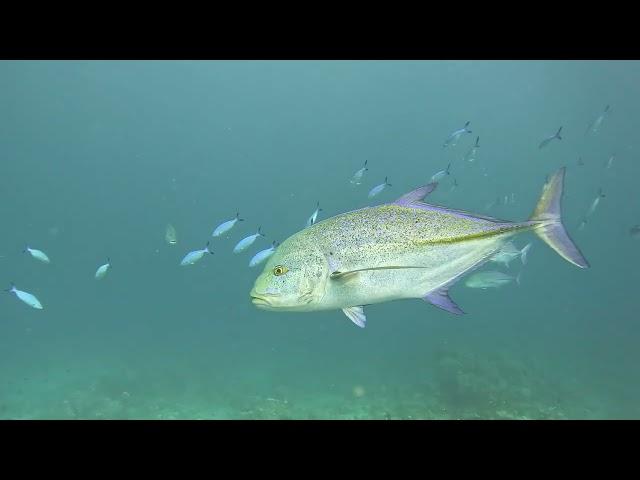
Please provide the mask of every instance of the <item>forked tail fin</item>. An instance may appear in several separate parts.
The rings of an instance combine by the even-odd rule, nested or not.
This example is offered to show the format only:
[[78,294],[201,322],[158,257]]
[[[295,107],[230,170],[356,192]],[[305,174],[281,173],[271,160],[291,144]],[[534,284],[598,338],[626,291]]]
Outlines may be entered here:
[[548,245],[566,260],[581,268],[588,268],[589,264],[580,251],[569,236],[562,222],[562,209],[561,207],[565,172],[567,167],[563,167],[551,176],[544,186],[542,193],[534,210],[529,220],[537,222],[539,224],[534,228],[534,232]]

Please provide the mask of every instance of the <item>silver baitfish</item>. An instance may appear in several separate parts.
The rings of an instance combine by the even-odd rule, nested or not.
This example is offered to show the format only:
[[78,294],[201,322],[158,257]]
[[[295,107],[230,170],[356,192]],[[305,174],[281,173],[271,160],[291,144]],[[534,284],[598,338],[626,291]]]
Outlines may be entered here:
[[259,227],[256,233],[248,236],[239,241],[233,249],[233,253],[239,253],[243,251],[247,248],[254,243],[254,242],[259,236],[264,237],[265,235],[261,231],[261,227]]
[[548,145],[551,141],[555,139],[562,140],[562,138],[560,135],[561,131],[563,127],[561,126],[555,134],[544,139],[539,145],[539,149],[541,149]]
[[28,253],[34,258],[44,263],[50,263],[50,259],[49,258],[43,251],[36,249],[31,248],[27,246],[24,251],[24,253]]
[[376,196],[381,192],[388,186],[392,186],[392,185],[388,183],[388,177],[385,177],[385,182],[374,187],[370,190],[368,194],[368,198],[372,198]]
[[277,242],[273,240],[271,247],[260,251],[255,254],[252,258],[249,263],[249,267],[254,267],[258,265],[264,261],[268,258],[274,253],[277,246]]
[[319,204],[319,200],[316,205],[316,209],[313,213],[308,219],[306,223],[306,227],[308,227],[316,223],[319,212],[324,211],[320,208]]
[[208,241],[204,249],[192,251],[186,254],[180,263],[181,266],[192,265],[204,257],[205,254],[213,254],[214,252],[209,249],[209,243]]
[[367,166],[368,160],[365,160],[364,165],[362,168],[355,172],[353,176],[350,181],[350,183],[356,185],[360,185],[364,174],[368,170]]
[[4,291],[10,292],[15,294],[17,298],[31,307],[37,309],[43,309],[43,307],[39,300],[32,294],[24,291],[18,290],[12,282],[10,288]]
[[215,229],[212,234],[213,237],[217,237],[231,230],[238,221],[244,221],[244,219],[239,218],[239,212],[237,212],[236,217],[232,219],[224,222],[217,227]]
[[473,133],[468,128],[470,121],[467,121],[464,126],[464,127],[451,133],[444,143],[443,148],[450,146],[455,146],[461,135],[465,133]]
[[465,281],[465,285],[470,288],[478,288],[482,289],[493,288],[497,288],[508,284],[514,281],[519,285],[521,272],[516,277],[497,271],[489,271],[485,272],[480,272],[472,275]]
[[111,259],[107,258],[107,263],[104,264],[99,267],[95,273],[95,277],[97,280],[101,279],[105,277],[111,265],[110,264],[110,260]]

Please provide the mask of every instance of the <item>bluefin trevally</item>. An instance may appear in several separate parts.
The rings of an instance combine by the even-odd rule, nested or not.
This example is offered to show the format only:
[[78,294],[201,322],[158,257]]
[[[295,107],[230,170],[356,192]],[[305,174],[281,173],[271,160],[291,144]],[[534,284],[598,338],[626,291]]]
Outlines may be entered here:
[[233,250],[233,253],[239,253],[243,251],[251,245],[252,245],[257,238],[261,236],[264,237],[265,235],[261,232],[261,228],[259,225],[257,232],[244,238],[237,243]]
[[497,288],[510,283],[515,280],[517,284],[520,284],[520,279],[521,271],[516,277],[497,271],[488,271],[472,274],[465,282],[465,286],[472,288],[479,288],[483,289],[490,288]]
[[43,309],[43,307],[39,300],[32,294],[24,291],[18,290],[11,281],[11,287],[5,291],[13,293],[17,296],[16,297],[26,304],[36,309]]
[[271,256],[275,251],[277,244],[278,243],[274,240],[269,248],[260,251],[255,254],[252,258],[249,263],[249,267],[254,267],[261,263]]
[[24,253],[28,253],[34,258],[44,263],[50,263],[50,259],[49,258],[43,251],[36,249],[31,248],[27,246],[24,251]]
[[460,137],[464,133],[473,133],[468,128],[470,121],[467,121],[463,128],[457,130],[450,134],[448,138],[444,141],[443,147],[445,148],[450,145],[455,146]]
[[365,171],[369,171],[368,170],[367,166],[368,160],[365,160],[364,165],[362,168],[355,172],[351,180],[350,179],[350,183],[356,185],[360,185]]
[[103,278],[107,273],[110,267],[110,258],[107,258],[107,263],[104,264],[99,267],[95,273],[95,278],[98,280]]
[[323,211],[321,207],[320,209],[319,202],[319,201],[317,201],[316,209],[315,210],[311,216],[307,219],[306,226],[308,227],[316,223],[319,212]]
[[253,304],[262,309],[301,312],[340,309],[358,326],[364,327],[366,319],[363,306],[400,299],[419,298],[456,315],[464,312],[449,298],[448,289],[465,275],[486,263],[516,234],[532,231],[567,261],[581,268],[588,268],[588,262],[570,238],[561,220],[561,203],[565,174],[562,167],[545,184],[540,198],[528,221],[513,222],[425,203],[420,201],[436,188],[436,184],[428,184],[406,194],[394,202],[344,213],[321,221],[288,237],[269,259],[250,292]]
[[541,149],[548,145],[551,141],[555,139],[562,140],[562,138],[560,135],[561,131],[563,127],[561,126],[555,134],[548,137],[543,140],[542,141],[539,145],[539,149]]
[[224,222],[217,227],[215,229],[212,234],[213,237],[217,237],[225,233],[234,227],[235,224],[239,221],[245,221],[239,217],[239,211],[234,218]]
[[385,177],[385,182],[374,187],[370,190],[368,194],[368,198],[372,198],[376,196],[385,189],[386,186],[392,186],[392,185],[388,183],[388,177]]
[[203,258],[204,255],[208,253],[213,255],[214,251],[209,250],[209,242],[207,242],[204,249],[192,251],[186,254],[182,260],[180,264],[181,266],[192,265],[198,261]]

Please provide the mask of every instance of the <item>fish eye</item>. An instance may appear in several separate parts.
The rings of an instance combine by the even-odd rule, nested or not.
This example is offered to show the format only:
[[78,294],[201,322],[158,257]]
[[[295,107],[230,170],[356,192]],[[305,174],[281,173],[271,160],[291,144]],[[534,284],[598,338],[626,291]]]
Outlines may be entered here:
[[287,267],[280,265],[276,265],[278,266],[274,267],[273,272],[275,276],[280,276],[286,273],[289,269]]

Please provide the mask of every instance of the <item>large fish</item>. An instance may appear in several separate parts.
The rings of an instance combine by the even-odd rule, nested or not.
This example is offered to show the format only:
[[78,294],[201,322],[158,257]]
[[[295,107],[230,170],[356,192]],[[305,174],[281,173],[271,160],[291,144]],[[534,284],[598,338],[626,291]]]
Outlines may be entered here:
[[324,220],[298,232],[285,240],[268,260],[250,293],[253,304],[262,309],[305,312],[322,310],[341,309],[357,326],[364,327],[366,319],[362,306],[399,299],[420,298],[440,308],[455,314],[464,313],[449,296],[448,289],[466,274],[486,263],[516,234],[532,231],[565,259],[581,268],[590,266],[567,234],[561,220],[561,202],[565,172],[563,167],[545,183],[541,196],[530,218],[522,222],[511,222],[424,203],[420,201],[435,189],[436,184],[428,184],[404,195],[394,202],[344,213]]

